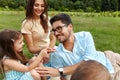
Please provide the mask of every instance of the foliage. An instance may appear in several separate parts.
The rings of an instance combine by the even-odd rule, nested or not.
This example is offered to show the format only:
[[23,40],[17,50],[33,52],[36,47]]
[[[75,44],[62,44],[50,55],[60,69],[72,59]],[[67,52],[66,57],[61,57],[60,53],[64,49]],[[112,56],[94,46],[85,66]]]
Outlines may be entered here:
[[20,10],[24,10],[26,4],[26,0],[0,0],[0,7],[6,8],[6,7],[10,9],[15,9],[18,10],[16,9]]
[[[90,12],[94,12],[109,11],[120,11],[120,0],[47,0],[48,6],[48,10],[51,11],[79,11]],[[24,10],[26,5],[26,0],[0,0],[0,7],[5,8],[7,10],[14,10],[12,9],[17,10]]]
[[102,4],[101,9],[103,11],[117,11],[120,3],[119,4],[118,0],[102,0]]

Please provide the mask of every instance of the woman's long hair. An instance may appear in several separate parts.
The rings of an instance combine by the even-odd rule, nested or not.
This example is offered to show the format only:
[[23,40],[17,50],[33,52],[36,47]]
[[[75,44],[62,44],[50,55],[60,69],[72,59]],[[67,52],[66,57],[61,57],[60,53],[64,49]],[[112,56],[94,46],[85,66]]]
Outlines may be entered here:
[[[40,16],[42,26],[46,34],[48,31],[48,15],[47,10],[48,6],[47,5],[47,1],[45,0],[43,0],[44,2],[45,7],[43,12]],[[35,1],[36,0],[27,0],[26,11],[26,18],[29,19],[33,19],[34,13],[33,12],[33,8]]]

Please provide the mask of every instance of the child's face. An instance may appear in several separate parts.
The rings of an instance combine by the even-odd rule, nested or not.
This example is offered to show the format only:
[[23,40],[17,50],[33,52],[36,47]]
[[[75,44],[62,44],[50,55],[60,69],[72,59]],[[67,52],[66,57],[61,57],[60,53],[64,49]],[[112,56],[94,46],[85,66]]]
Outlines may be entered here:
[[23,37],[18,38],[20,39],[15,40],[14,44],[14,48],[15,52],[19,53],[20,52],[23,50],[24,49],[22,49],[24,44],[23,39]]

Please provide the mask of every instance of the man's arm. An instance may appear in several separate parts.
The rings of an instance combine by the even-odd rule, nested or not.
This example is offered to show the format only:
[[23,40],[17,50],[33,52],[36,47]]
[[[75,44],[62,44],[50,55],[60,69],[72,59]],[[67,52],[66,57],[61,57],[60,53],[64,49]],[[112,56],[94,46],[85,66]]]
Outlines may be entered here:
[[[60,74],[57,68],[47,67],[39,67],[35,69],[37,70],[37,71],[40,75],[45,76],[51,76],[55,77],[60,76]],[[64,71],[63,70],[63,74],[67,74],[68,75],[73,73],[74,71],[83,61],[80,62],[74,65],[63,67]]]
[[82,61],[78,63],[73,65],[64,67],[63,75],[64,74],[68,74],[66,75],[72,74],[77,67],[83,62],[85,61]]

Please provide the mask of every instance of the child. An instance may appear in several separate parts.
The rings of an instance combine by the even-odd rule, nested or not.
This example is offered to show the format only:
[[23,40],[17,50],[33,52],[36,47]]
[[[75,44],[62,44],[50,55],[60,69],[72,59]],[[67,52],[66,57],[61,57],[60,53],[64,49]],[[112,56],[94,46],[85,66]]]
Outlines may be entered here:
[[39,65],[42,60],[42,59],[47,53],[47,52],[44,48],[40,53],[37,57],[36,57],[34,61],[32,62],[27,66],[26,64],[28,63],[29,59],[26,58],[23,54],[23,50],[22,50],[24,43],[23,44],[23,39],[22,35],[19,31],[13,30],[4,30],[0,32],[0,70],[1,70],[0,72],[4,75],[4,79],[7,80],[41,80],[40,74],[39,74],[33,69],[35,68]]

